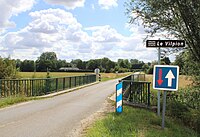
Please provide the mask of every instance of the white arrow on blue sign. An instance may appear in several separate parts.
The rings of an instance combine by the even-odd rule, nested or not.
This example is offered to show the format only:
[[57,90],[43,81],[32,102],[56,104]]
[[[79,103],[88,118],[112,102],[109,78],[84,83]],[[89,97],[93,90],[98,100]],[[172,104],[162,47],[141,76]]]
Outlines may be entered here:
[[153,79],[153,87],[154,89],[163,90],[175,91],[178,90],[178,84],[179,70],[179,66],[165,65],[156,65],[154,66]]

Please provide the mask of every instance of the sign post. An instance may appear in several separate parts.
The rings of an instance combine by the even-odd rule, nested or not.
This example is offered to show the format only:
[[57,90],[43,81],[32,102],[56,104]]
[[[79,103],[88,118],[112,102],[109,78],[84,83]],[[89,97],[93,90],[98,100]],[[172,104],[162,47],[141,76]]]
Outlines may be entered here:
[[[146,43],[146,47],[149,48],[158,48],[158,65],[160,65],[160,60],[161,50],[160,52],[161,47],[164,48],[181,48],[185,47],[185,41],[183,40],[162,40],[158,39],[160,40],[147,40]],[[160,92],[158,89],[157,97],[158,101],[157,102],[157,115],[160,116]]]
[[123,82],[121,82],[117,84],[116,87],[116,112],[118,113],[122,113],[123,109],[123,105],[122,107],[123,103],[122,100],[123,102],[123,97],[122,90]]
[[179,70],[179,66],[165,65],[156,65],[154,66],[153,79],[153,89],[162,90],[164,90],[163,103],[162,120],[162,126],[163,130],[165,126],[165,118],[166,102],[166,97],[167,91],[177,91],[178,89],[178,82]]
[[[157,102],[157,115],[160,116],[160,91],[158,89],[157,97],[158,101]],[[158,47],[158,65],[160,65],[160,58],[161,52],[160,47]]]

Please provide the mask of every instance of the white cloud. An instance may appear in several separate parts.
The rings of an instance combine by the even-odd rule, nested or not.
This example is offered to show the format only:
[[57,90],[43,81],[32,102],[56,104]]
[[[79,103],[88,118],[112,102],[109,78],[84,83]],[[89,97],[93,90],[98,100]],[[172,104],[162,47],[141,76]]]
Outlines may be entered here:
[[62,5],[66,7],[68,9],[74,9],[78,7],[83,7],[85,2],[85,0],[44,0],[47,2],[51,4]]
[[95,8],[94,4],[91,4],[91,7],[94,11],[95,9]]
[[15,27],[15,23],[10,21],[9,19],[14,15],[17,16],[19,13],[24,12],[31,9],[35,2],[35,0],[1,0],[0,3],[1,14],[0,15],[0,28],[6,29],[5,28]]
[[[69,61],[79,58],[83,60],[87,60],[97,58],[107,57],[115,61],[119,58],[128,58],[126,59],[136,58],[142,60],[154,60],[154,50],[147,49],[142,42],[142,37],[137,30],[134,35],[128,36],[124,36],[117,32],[115,29],[108,25],[102,26],[95,26],[87,28],[84,28],[71,13],[60,9],[48,9],[46,10],[36,11],[29,14],[32,18],[32,20],[27,26],[20,30],[16,32],[9,32],[2,36],[0,35],[1,55],[5,57],[9,55],[13,58],[28,59],[37,59],[42,52],[50,51],[54,51],[60,59],[65,59]],[[88,35],[87,31],[91,31],[90,35]]]
[[101,8],[106,9],[110,9],[112,7],[117,7],[118,6],[117,1],[118,0],[99,0],[98,3],[99,4]]

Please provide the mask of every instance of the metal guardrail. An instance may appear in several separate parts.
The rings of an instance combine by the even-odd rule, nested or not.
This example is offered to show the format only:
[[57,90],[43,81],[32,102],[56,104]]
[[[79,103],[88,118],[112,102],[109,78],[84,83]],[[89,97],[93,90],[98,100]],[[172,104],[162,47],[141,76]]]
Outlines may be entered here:
[[91,74],[91,75],[76,76],[68,77],[50,78],[46,78],[26,79],[14,79],[10,80],[4,79],[0,79],[0,97],[6,97],[19,95],[32,96],[38,96],[47,94],[60,91],[63,90],[72,88],[87,84],[91,83],[96,82],[96,75]]
[[[141,80],[145,80],[145,78],[145,74],[137,74],[137,76],[133,74],[132,74],[120,80],[120,83],[122,80],[123,84],[123,88],[122,86],[123,94],[123,100],[125,100],[131,103],[136,104],[147,105],[149,108],[150,104],[150,86],[151,82],[141,81]],[[142,77],[143,79],[141,79],[141,76],[138,75],[142,75]]]

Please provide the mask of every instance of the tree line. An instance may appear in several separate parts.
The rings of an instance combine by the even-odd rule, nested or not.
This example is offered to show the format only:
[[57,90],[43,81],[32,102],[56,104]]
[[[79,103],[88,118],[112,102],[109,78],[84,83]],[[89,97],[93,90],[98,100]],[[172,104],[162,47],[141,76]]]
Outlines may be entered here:
[[[120,73],[138,71],[143,71],[147,73],[152,74],[153,72],[153,65],[157,64],[157,62],[156,61],[145,63],[142,61],[137,60],[139,59],[118,59],[118,61],[113,61],[108,58],[105,57],[100,59],[91,59],[87,61],[84,61],[80,59],[76,59],[69,62],[65,60],[58,59],[56,53],[54,52],[45,52],[40,55],[36,61],[32,60],[27,60],[27,59],[22,61],[19,59],[1,58],[0,56],[0,79],[9,78],[15,78],[17,72],[45,72],[49,71],[53,72],[66,71],[83,71],[94,72],[94,69],[99,68],[101,72],[109,73],[111,72],[116,73],[116,72]],[[162,64],[169,64],[171,63],[168,57],[166,57],[162,59]],[[60,68],[71,68],[69,69],[62,69]]]

